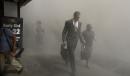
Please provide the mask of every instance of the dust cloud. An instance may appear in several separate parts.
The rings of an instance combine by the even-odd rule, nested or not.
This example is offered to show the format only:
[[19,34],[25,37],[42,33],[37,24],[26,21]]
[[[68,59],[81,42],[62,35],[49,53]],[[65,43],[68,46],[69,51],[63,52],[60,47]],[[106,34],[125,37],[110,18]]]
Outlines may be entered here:
[[[82,32],[85,28],[85,25],[89,23],[90,25],[91,23],[93,27],[95,32],[96,38],[93,48],[94,48],[91,60],[91,63],[118,74],[122,76],[129,76],[130,64],[129,66],[130,61],[129,48],[130,42],[130,38],[129,34],[130,30],[129,28],[130,22],[130,17],[129,15],[130,11],[129,6],[130,8],[130,1],[128,0],[32,0],[29,4],[21,8],[21,15],[24,19],[24,47],[27,49],[35,49],[34,53],[34,54],[39,53],[43,53],[59,55],[60,53],[61,35],[65,20],[72,18],[72,16],[73,12],[77,10],[81,12],[81,16],[80,20],[82,23]],[[38,26],[36,22],[40,20],[42,22],[41,26],[44,30],[43,37],[41,37],[41,33],[37,36],[37,34],[36,30]],[[43,38],[42,48],[38,49],[35,48],[39,47],[40,46],[36,42],[37,37],[39,37]],[[80,44],[79,42],[75,53],[76,55],[76,59],[79,60],[80,58]]]

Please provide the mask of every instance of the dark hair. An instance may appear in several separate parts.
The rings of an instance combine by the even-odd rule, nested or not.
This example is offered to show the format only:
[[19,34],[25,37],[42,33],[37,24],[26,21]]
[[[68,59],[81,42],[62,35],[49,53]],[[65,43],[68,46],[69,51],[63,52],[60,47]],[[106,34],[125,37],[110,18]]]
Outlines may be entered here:
[[75,16],[76,15],[81,13],[79,11],[75,11],[73,15]]

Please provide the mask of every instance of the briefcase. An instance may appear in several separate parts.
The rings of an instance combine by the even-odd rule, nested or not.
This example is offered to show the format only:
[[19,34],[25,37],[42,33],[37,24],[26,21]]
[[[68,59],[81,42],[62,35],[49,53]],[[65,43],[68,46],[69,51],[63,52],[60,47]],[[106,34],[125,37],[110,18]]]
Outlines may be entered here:
[[62,58],[66,61],[68,58],[69,52],[67,48],[66,49],[64,44],[61,44],[61,54]]

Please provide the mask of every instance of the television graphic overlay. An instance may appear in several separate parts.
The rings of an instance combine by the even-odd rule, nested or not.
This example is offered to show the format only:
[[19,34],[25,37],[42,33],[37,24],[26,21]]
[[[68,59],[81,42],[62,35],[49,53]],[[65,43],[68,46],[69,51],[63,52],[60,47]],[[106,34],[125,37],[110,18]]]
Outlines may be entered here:
[[23,48],[23,19],[22,18],[12,17],[0,17],[0,23],[1,21],[0,25],[1,24],[3,28],[7,28],[13,31],[13,32],[16,36],[16,47],[19,48]]

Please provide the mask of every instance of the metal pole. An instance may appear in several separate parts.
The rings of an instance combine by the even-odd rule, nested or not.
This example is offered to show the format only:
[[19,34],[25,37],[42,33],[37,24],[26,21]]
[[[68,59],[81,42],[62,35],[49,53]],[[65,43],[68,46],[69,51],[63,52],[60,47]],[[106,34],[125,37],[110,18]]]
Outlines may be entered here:
[[4,0],[0,0],[0,16],[4,16]]
[[17,2],[17,17],[20,18],[20,4],[21,3]]

